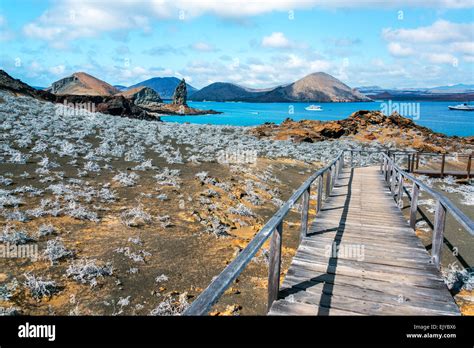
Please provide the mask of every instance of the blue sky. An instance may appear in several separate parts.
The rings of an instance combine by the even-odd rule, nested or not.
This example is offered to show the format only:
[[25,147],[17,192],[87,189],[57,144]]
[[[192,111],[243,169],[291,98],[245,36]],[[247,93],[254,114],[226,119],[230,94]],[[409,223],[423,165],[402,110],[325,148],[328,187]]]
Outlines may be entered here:
[[0,66],[13,76],[35,86],[48,86],[54,81],[78,71],[85,71],[112,84],[130,85],[155,76],[171,76],[184,77],[193,85],[199,88],[216,81],[231,82],[254,88],[270,87],[294,81],[312,72],[326,71],[351,86],[374,85],[385,87],[427,87],[460,83],[474,84],[474,12],[472,1],[458,0],[409,1],[353,0],[324,1],[320,0],[262,0],[258,1],[212,0],[203,1],[191,0],[82,0],[45,1],[27,0],[0,0]]

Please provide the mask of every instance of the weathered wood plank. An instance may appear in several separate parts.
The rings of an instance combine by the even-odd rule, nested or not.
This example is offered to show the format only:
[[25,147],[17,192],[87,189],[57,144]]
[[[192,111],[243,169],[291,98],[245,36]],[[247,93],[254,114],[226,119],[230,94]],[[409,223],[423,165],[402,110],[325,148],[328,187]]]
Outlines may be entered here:
[[341,291],[342,287],[338,287],[337,293],[334,293],[330,286],[325,291],[323,287],[319,293],[312,292],[300,291],[286,297],[298,303],[302,303],[319,306],[318,315],[328,315],[330,309],[337,309],[346,311],[350,311],[366,315],[454,315],[458,314],[452,309],[441,304],[433,308],[429,307],[415,306],[401,300],[395,296],[383,296],[382,294],[361,296],[356,298],[347,296],[352,293]]
[[281,253],[282,243],[282,233],[283,223],[280,223],[274,231],[271,240],[269,262],[268,287],[268,308],[269,310],[273,302],[277,299],[279,290],[280,280]]
[[[312,316],[317,315],[319,308],[320,307],[312,305],[301,303],[289,302],[284,300],[280,300],[275,302],[270,311],[267,315],[303,315]],[[351,316],[362,315],[355,312],[340,310],[332,307],[329,311],[329,315],[340,315]]]
[[308,217],[309,205],[310,189],[310,185],[307,190],[304,192],[302,200],[302,204],[301,223],[301,239],[307,235],[308,229]]
[[435,219],[433,232],[432,247],[432,255],[434,264],[439,268],[440,266],[441,250],[443,243],[443,238],[445,226],[446,214],[446,209],[438,199],[435,214]]
[[457,308],[457,305],[452,301],[452,297],[449,293],[437,291],[436,289],[421,287],[407,283],[395,285],[389,281],[383,280],[378,280],[362,277],[355,277],[351,275],[345,275],[339,274],[336,276],[327,273],[315,272],[308,276],[308,273],[292,269],[287,274],[281,288],[281,295],[285,297],[293,292],[293,288],[304,289],[307,291],[317,291],[318,284],[333,284],[335,289],[339,286],[356,287],[372,291],[376,291],[399,297],[401,295],[406,301],[417,301],[440,302],[443,304],[448,304]]
[[410,205],[410,227],[415,230],[416,225],[416,221],[418,206],[419,186],[414,181],[412,188],[411,200]]

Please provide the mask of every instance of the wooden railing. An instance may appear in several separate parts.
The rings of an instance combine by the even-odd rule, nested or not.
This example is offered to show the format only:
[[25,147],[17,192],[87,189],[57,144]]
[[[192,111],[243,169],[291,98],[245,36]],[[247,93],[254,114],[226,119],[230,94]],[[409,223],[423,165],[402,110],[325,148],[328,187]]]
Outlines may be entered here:
[[410,216],[409,221],[410,225],[414,230],[417,222],[418,200],[420,189],[422,189],[436,200],[436,207],[433,227],[432,246],[431,253],[434,264],[439,268],[441,259],[441,252],[443,244],[446,216],[448,212],[468,232],[474,236],[474,222],[468,217],[446,197],[435,191],[414,177],[403,170],[395,163],[393,158],[382,153],[383,161],[381,165],[381,170],[390,189],[400,208],[401,208],[403,203],[404,178],[412,183],[412,191],[410,199]]
[[316,180],[318,181],[317,196],[317,211],[321,210],[323,190],[325,193],[325,198],[329,196],[340,171],[344,165],[344,151],[341,151],[333,161],[327,166],[317,171],[306,180],[279,209],[253,238],[250,242],[239,254],[211,283],[190,306],[182,315],[204,315],[208,313],[212,307],[236,278],[240,275],[265,242],[271,237],[270,248],[268,278],[268,309],[277,298],[279,290],[282,240],[282,235],[284,218],[302,196],[301,229],[300,236],[306,236],[308,229],[308,215],[311,186]]
[[[458,177],[466,176],[467,180],[471,178],[472,164],[473,153],[438,153],[430,152],[408,151],[387,151],[386,154],[394,159],[406,158],[406,165],[407,163],[406,171],[410,173],[415,173],[419,172],[426,175],[444,177],[448,175],[454,175]],[[432,157],[430,158],[438,157],[440,160],[439,168],[430,170],[429,168],[424,170],[420,168],[420,160],[424,157]],[[460,164],[457,165],[457,169],[451,171],[446,169],[449,164],[450,164],[449,159],[450,156],[455,158],[457,163],[461,158],[465,158],[465,169],[462,169]]]

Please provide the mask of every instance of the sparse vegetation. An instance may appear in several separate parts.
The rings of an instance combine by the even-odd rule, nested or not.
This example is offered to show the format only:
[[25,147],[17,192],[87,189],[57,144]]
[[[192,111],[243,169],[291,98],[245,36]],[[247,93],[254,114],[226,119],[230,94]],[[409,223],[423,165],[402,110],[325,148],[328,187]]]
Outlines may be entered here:
[[84,284],[88,284],[92,287],[97,286],[97,278],[101,278],[107,276],[113,275],[113,269],[111,263],[101,264],[96,260],[90,259],[81,259],[75,261],[70,265],[66,271],[66,276],[71,277],[75,280],[79,282]]
[[38,300],[44,297],[50,297],[55,293],[59,292],[59,288],[55,281],[51,280],[45,280],[40,277],[36,277],[31,274],[27,273],[23,275],[26,279],[24,285],[30,292],[33,297]]

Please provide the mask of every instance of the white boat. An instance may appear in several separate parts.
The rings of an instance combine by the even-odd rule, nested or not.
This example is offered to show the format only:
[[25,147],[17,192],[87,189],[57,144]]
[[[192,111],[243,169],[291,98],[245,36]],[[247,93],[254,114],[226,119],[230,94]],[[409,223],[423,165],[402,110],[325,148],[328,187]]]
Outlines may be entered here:
[[306,106],[305,110],[312,111],[322,111],[322,110],[321,106],[317,105],[311,105],[307,107]]
[[469,105],[466,103],[462,104],[461,104],[454,106],[448,106],[449,109],[452,110],[471,111],[474,111],[474,105]]

